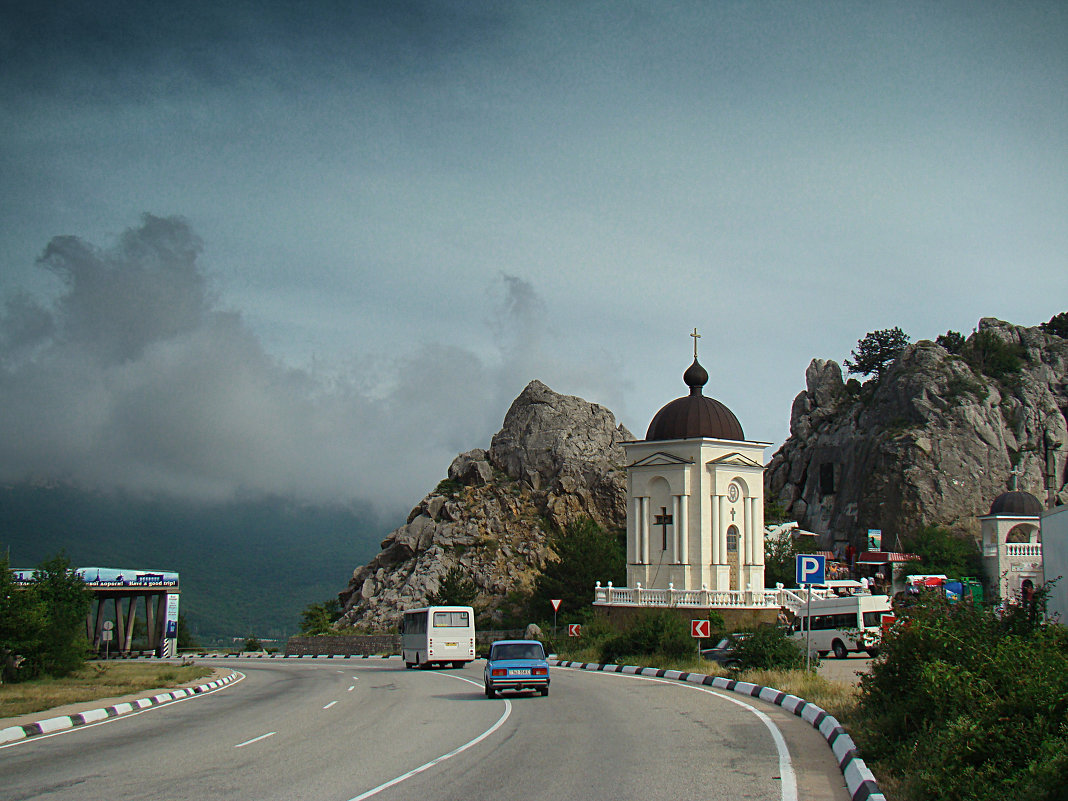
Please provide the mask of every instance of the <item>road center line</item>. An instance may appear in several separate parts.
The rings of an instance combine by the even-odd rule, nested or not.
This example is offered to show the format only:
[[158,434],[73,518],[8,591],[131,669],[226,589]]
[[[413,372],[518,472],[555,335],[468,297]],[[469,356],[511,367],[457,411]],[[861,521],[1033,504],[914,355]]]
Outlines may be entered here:
[[[354,797],[349,801],[362,801],[379,793],[433,767],[438,764],[455,756],[481,742],[500,728],[510,715],[512,706],[509,699],[503,699],[505,704],[505,710],[501,717],[488,729],[481,734],[459,747],[385,783]],[[450,676],[481,688],[482,683],[451,674],[441,673],[437,675]]]
[[322,708],[325,710],[330,708],[339,702],[336,701],[336,700],[329,703]]
[[267,738],[277,733],[275,732],[270,732],[233,746],[236,748],[240,748],[251,744]]

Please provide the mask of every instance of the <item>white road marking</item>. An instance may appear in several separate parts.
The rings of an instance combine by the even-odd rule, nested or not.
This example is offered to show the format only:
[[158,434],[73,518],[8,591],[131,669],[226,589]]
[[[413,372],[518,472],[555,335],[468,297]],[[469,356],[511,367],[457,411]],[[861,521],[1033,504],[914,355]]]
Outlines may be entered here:
[[[732,694],[716,691],[704,686],[685,683],[667,679],[619,673],[606,673],[598,671],[597,675],[637,679],[679,687],[683,687],[713,695],[749,710],[761,720],[768,729],[777,750],[779,763],[779,775],[781,779],[781,801],[798,801],[796,778],[785,739],[776,723],[761,710],[746,702],[732,696]],[[583,673],[591,672],[570,668],[562,668]]]
[[329,703],[322,708],[325,710],[330,708],[339,702],[336,701],[336,700]]
[[[487,738],[503,725],[510,715],[512,706],[509,699],[503,699],[505,704],[505,710],[502,716],[488,729],[478,736],[457,748],[389,781],[350,799],[350,801],[362,801],[379,793],[437,765],[442,762],[472,747]],[[446,675],[474,685],[482,688],[482,683],[451,674],[442,673],[441,675]]]
[[356,685],[352,685],[347,688],[347,692],[351,692],[354,690],[355,686]]
[[267,738],[277,733],[275,732],[270,732],[233,746],[236,748],[240,748],[251,744]]
[[232,671],[239,677],[232,682],[201,693],[191,695],[162,704],[143,708],[138,711],[125,714],[51,733],[32,736],[5,744],[0,746],[0,750],[8,748],[35,742],[52,737],[71,734],[87,730],[99,726],[135,717],[143,713],[168,708],[175,704],[210,695],[233,686],[247,677],[239,671]]

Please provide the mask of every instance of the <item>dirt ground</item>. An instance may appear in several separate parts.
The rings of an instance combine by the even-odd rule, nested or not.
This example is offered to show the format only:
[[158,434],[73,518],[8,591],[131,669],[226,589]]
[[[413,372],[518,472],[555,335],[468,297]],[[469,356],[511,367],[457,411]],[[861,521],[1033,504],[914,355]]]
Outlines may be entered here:
[[856,684],[860,675],[867,672],[872,659],[864,654],[850,654],[846,659],[837,659],[832,656],[823,659],[818,669],[818,674],[830,680]]

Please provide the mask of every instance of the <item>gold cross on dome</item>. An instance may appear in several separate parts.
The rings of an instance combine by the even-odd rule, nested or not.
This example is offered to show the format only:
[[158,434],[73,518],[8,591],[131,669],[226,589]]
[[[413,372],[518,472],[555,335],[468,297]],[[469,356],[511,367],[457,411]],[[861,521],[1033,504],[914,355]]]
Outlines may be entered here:
[[697,359],[697,347],[698,345],[697,340],[702,337],[697,331],[696,327],[695,327],[692,334],[689,335],[694,338],[694,358]]

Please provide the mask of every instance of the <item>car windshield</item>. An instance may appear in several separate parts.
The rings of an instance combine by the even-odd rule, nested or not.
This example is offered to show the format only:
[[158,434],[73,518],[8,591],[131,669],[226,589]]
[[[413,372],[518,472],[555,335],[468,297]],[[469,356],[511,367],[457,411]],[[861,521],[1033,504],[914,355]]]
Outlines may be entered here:
[[490,660],[544,659],[544,651],[540,642],[533,642],[531,643],[512,643],[499,645],[495,645],[492,649]]

